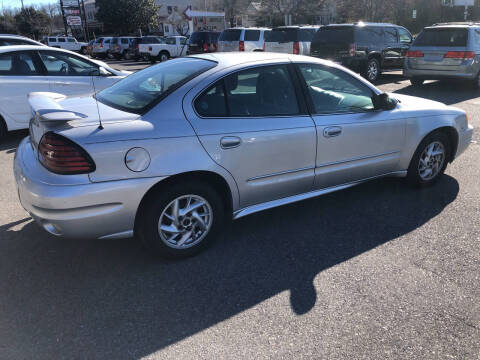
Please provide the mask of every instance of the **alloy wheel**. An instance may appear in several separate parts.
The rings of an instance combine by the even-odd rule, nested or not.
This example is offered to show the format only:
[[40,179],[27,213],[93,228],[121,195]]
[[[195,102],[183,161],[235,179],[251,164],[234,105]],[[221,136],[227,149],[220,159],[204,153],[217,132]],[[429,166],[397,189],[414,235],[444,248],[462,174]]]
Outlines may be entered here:
[[197,195],[184,195],[177,198],[170,202],[161,213],[158,224],[158,230],[161,240],[168,246],[175,249],[183,249],[191,247],[202,241],[206,236],[210,230],[213,220],[213,213],[212,208],[207,200]]
[[439,141],[435,141],[426,146],[420,157],[418,166],[418,170],[420,178],[424,181],[428,181],[436,177],[442,170],[445,159],[445,148],[443,144]]
[[377,79],[378,75],[378,66],[376,61],[374,60],[373,60],[368,63],[367,74],[367,76],[369,81],[373,81]]

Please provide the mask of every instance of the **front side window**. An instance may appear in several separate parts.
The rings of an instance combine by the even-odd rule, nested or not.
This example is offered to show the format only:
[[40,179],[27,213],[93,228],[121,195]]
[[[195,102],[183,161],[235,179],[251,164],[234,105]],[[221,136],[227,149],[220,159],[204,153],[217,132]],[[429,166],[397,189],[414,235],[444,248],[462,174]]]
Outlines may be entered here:
[[378,26],[366,26],[368,27],[361,26],[357,26],[355,33],[355,41],[360,43],[369,44],[383,44],[383,29]]
[[341,113],[360,112],[370,111],[374,109],[372,98],[374,94],[370,88],[342,70],[316,64],[300,64],[299,67],[302,75],[305,81],[314,106],[315,114]]
[[121,40],[122,45],[123,44],[128,44],[129,43],[129,39],[123,38]]
[[73,43],[77,42],[74,40],[76,39],[69,38],[68,37],[68,42]]
[[59,37],[58,42],[62,42],[62,43],[66,42],[65,38],[60,38]]
[[202,73],[214,68],[217,64],[216,62],[195,58],[179,58],[150,67],[129,76],[97,94],[96,98],[101,102],[114,108],[129,112],[141,114],[147,111],[169,94],[181,86]]
[[56,38],[48,38],[48,41],[51,42],[56,42]]
[[65,53],[49,51],[40,51],[40,57],[47,71],[49,76],[91,76],[98,72],[98,66],[81,58]]
[[[292,82],[286,65],[274,65],[254,68],[234,73],[221,80],[198,97],[195,103],[195,108],[200,115],[206,117],[221,116],[227,111],[227,116],[236,117],[256,117],[279,116],[290,116],[299,114],[299,109],[294,87]],[[223,99],[226,105],[220,105]]]
[[221,34],[219,38],[219,41],[239,41],[240,39],[241,34],[242,30],[238,29],[231,29],[227,30],[224,30]]
[[40,75],[40,73],[37,69],[35,65],[32,57],[29,53],[23,52],[16,52],[14,53],[0,54],[0,76],[31,76]]
[[167,38],[166,40],[166,44],[169,45],[175,45],[176,43],[176,39],[174,38]]
[[180,38],[180,44],[182,45],[186,45],[187,43],[187,38]]

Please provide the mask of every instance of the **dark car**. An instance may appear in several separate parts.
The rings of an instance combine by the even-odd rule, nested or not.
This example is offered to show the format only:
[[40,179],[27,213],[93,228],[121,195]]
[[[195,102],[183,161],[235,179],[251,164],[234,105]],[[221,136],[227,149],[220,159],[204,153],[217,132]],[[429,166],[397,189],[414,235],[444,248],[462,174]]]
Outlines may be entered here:
[[195,32],[191,34],[188,44],[188,49],[187,54],[195,54],[213,52],[217,51],[218,47],[218,39],[220,34],[219,32],[203,31]]
[[124,36],[122,37],[114,37],[111,42],[110,47],[110,54],[119,61],[122,57],[127,60],[131,60],[127,54],[128,52],[131,48],[133,44],[134,40],[140,39],[135,37]]
[[412,41],[412,36],[408,30],[398,25],[388,24],[359,22],[354,24],[336,24],[323,27],[314,35],[311,47],[311,56],[333,60],[361,74],[371,82],[375,82],[383,70],[398,70],[403,69],[404,59]]

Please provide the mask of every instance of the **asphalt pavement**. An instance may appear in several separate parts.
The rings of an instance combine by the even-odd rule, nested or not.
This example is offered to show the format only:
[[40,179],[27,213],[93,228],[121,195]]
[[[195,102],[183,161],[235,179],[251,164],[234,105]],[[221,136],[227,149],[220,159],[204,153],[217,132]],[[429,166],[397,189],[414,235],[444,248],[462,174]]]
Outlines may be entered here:
[[[339,192],[249,216],[233,223],[214,247],[193,258],[174,262],[155,259],[134,239],[77,241],[53,237],[39,228],[19,204],[13,178],[12,163],[16,146],[26,132],[11,133],[0,145],[0,202],[0,359],[302,359],[480,359],[480,136],[478,130],[468,151],[447,168],[446,174],[432,187],[420,190],[411,188],[400,179],[381,179]],[[480,129],[480,93],[461,83],[432,81],[419,90],[396,73],[383,76],[379,87],[385,91],[419,96],[444,102],[466,110],[473,125]],[[113,66],[136,69],[148,64],[112,62]]]

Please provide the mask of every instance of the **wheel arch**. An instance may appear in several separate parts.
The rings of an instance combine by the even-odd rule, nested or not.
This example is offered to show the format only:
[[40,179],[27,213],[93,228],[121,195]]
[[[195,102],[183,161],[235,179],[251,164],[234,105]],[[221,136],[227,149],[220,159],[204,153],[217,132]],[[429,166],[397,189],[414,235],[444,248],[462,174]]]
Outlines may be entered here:
[[0,138],[2,135],[6,135],[6,134],[9,130],[8,125],[5,119],[0,112]]
[[450,157],[447,162],[451,163],[454,159],[458,147],[459,137],[457,130],[452,126],[445,125],[431,130],[423,136],[418,143],[416,150],[425,139],[435,133],[441,133],[445,134],[448,138],[450,142]]
[[141,200],[136,213],[134,225],[135,231],[137,231],[138,225],[143,211],[148,200],[153,193],[163,188],[180,182],[197,181],[205,182],[213,186],[216,191],[218,191],[226,207],[226,213],[230,218],[233,216],[234,200],[230,186],[227,180],[219,174],[211,171],[197,170],[199,171],[191,171],[170,176],[165,179],[158,182],[151,187],[144,195]]

